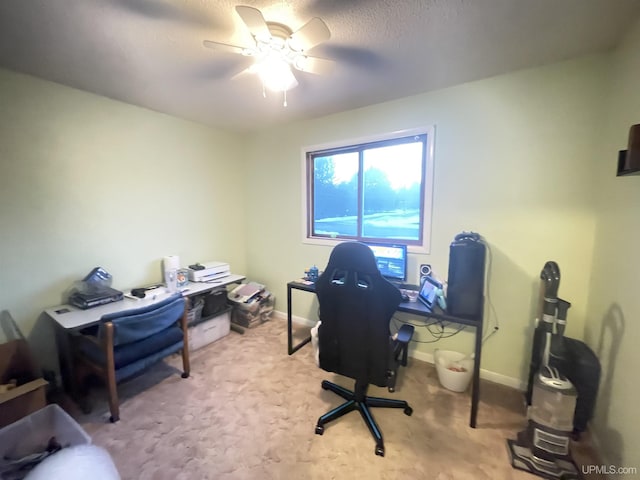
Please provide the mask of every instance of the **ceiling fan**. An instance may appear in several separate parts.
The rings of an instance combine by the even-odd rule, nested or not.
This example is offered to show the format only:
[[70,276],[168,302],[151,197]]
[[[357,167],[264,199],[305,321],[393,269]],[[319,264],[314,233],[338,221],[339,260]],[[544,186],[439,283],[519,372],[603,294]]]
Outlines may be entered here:
[[284,93],[284,106],[287,105],[286,92],[295,87],[298,83],[291,69],[314,74],[325,74],[330,72],[335,65],[333,61],[308,55],[307,51],[330,38],[331,34],[325,23],[318,17],[313,18],[295,32],[284,24],[266,21],[260,10],[247,6],[236,6],[235,10],[247,27],[253,38],[253,45],[247,46],[239,46],[208,40],[203,41],[204,46],[212,49],[234,53],[254,58],[254,63],[248,68],[242,72],[256,74],[260,77],[263,87],[263,95],[266,96],[266,89]]

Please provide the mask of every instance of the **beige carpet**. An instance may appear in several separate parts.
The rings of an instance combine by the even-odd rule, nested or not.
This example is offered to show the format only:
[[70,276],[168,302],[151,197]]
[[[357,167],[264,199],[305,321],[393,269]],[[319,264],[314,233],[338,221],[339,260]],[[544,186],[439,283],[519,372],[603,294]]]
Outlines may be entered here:
[[[377,479],[531,479],[538,478],[512,468],[509,462],[505,440],[513,437],[525,425],[521,394],[507,388],[483,382],[477,429],[468,427],[470,396],[447,391],[439,386],[435,371],[431,365],[414,359],[401,371],[396,392],[392,394],[381,388],[371,387],[369,394],[407,400],[415,411],[411,417],[396,409],[374,409],[373,413],[384,435],[386,454],[383,458],[374,454],[375,443],[358,413],[353,412],[329,425],[322,436],[314,434],[315,422],[320,415],[342,402],[335,394],[321,389],[321,380],[327,379],[352,389],[352,381],[323,371],[315,366],[310,344],[291,356],[286,355],[286,325],[282,320],[274,319],[241,335],[233,331],[226,337],[191,354],[191,378],[179,378],[180,358],[175,356],[141,376],[120,386],[121,403],[120,422],[110,425],[105,392],[99,390],[93,394],[94,408],[90,415],[80,415],[76,407],[70,409],[96,444],[108,449],[123,479],[330,479],[356,478]],[[591,451],[583,440],[578,451]]]

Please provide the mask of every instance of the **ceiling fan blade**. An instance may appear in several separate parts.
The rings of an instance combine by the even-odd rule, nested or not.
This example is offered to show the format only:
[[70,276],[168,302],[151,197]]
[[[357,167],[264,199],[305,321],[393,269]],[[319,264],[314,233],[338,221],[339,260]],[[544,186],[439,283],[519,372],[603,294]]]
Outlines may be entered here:
[[330,73],[334,70],[335,66],[335,61],[316,57],[304,56],[294,65],[296,69],[305,72],[321,75]]
[[266,22],[260,10],[252,7],[239,5],[235,7],[238,14],[246,25],[253,36],[262,39],[269,39],[271,36]]
[[292,74],[290,83],[288,87],[288,90],[290,90],[294,88],[299,84],[297,79],[293,73]]
[[143,17],[147,19],[160,20],[176,21],[208,28],[212,28],[215,23],[219,23],[201,8],[184,8],[180,6],[175,2],[170,2],[154,0],[108,0],[115,6],[126,11]]
[[192,67],[186,70],[187,78],[191,78],[200,82],[222,81],[226,81],[251,64],[253,60],[249,57],[241,57],[234,55],[230,55],[218,59],[214,62],[199,62]]
[[358,47],[354,47],[343,45],[337,45],[327,44],[318,48],[317,53],[320,55],[329,57],[335,59],[340,62],[369,71],[381,71],[389,67],[385,59],[379,54],[371,50]]
[[322,17],[329,17],[335,15],[342,15],[354,13],[360,8],[369,6],[371,0],[310,0],[304,11],[314,15],[318,15]]
[[235,80],[255,73],[253,70],[253,65],[250,66],[241,70],[230,77],[231,80]]
[[327,41],[331,35],[330,31],[325,23],[319,17],[314,17],[290,36],[290,46],[297,51],[306,51],[323,42]]
[[242,47],[208,40],[204,40],[203,45],[208,48],[214,49],[219,51],[223,51],[231,53],[239,54],[243,55],[246,49]]

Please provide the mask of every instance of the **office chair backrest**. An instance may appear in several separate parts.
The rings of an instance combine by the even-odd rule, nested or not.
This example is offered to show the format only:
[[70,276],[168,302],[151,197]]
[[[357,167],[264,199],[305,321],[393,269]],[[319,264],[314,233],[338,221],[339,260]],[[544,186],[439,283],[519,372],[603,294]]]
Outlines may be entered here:
[[389,322],[398,305],[401,301],[401,295],[398,289],[382,277],[377,267],[376,261],[370,248],[362,243],[354,242],[344,242],[335,247],[331,254],[327,267],[316,283],[316,291],[320,306],[320,319],[322,323],[318,331],[320,366],[325,370],[337,373],[368,383],[386,387],[389,356],[391,352]]
[[176,293],[158,303],[137,309],[133,309],[106,315],[102,317],[98,333],[98,338],[103,338],[105,331],[103,323],[109,321],[113,323],[114,331],[114,346],[123,345],[147,338],[172,326],[182,317],[185,307],[185,301],[180,293]]

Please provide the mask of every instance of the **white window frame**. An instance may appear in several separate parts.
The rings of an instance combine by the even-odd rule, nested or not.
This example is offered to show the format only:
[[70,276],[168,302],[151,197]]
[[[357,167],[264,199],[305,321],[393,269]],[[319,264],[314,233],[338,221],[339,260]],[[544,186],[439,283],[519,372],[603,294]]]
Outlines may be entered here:
[[346,240],[343,239],[307,237],[308,217],[311,199],[308,193],[309,191],[307,169],[307,153],[321,150],[345,147],[399,138],[414,135],[426,135],[425,183],[424,188],[422,230],[422,245],[408,245],[408,253],[429,254],[431,245],[432,216],[434,173],[434,144],[435,126],[428,127],[419,127],[363,137],[338,141],[316,145],[306,146],[301,149],[302,216],[301,220],[302,232],[302,243],[307,244],[333,246]]

